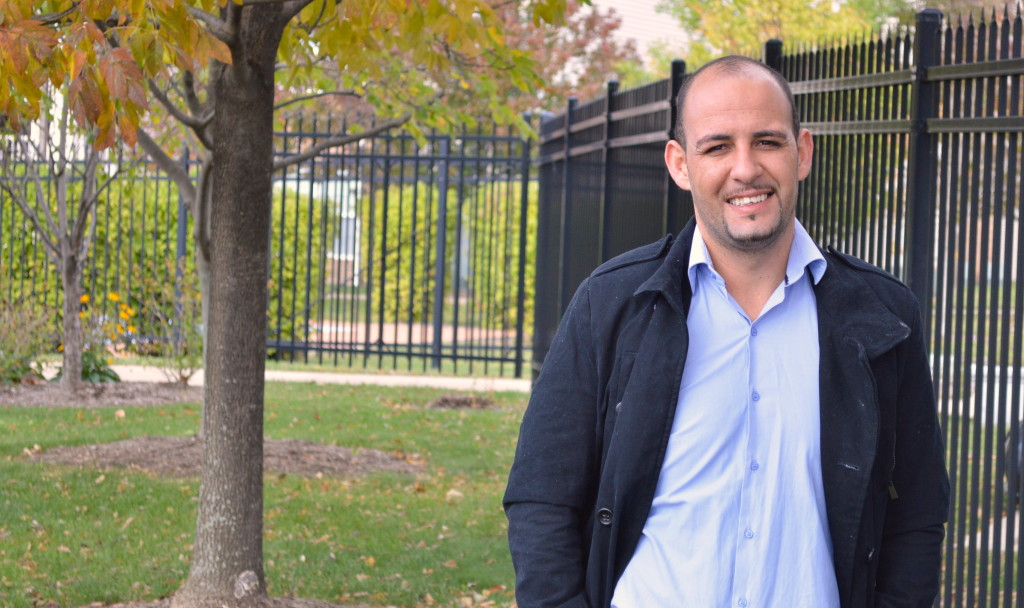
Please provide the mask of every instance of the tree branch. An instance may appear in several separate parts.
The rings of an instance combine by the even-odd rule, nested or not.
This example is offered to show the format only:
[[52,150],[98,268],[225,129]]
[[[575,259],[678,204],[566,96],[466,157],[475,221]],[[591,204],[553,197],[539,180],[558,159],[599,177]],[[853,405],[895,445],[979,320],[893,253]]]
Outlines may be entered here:
[[91,148],[84,167],[82,194],[79,199],[77,216],[70,232],[72,244],[76,244],[81,251],[86,235],[86,230],[92,210],[97,203],[101,192],[119,172],[120,168],[105,183],[102,187],[97,187],[97,177],[96,173],[99,165],[99,155],[94,148]]
[[196,83],[194,74],[190,71],[184,71],[182,79],[185,86],[183,95],[192,113],[196,115],[203,114],[204,106],[199,100],[196,88]]
[[136,132],[138,142],[151,160],[159,166],[178,187],[179,191],[190,207],[196,195],[196,189],[186,170],[181,164],[170,157],[152,138],[147,132],[140,128]]
[[[312,0],[286,0],[284,3],[284,7],[281,18],[286,22],[289,21],[296,16],[307,6],[312,3]],[[273,2],[276,0],[243,0],[243,4],[252,4]]]
[[66,17],[78,9],[79,2],[73,2],[71,6],[63,11],[45,14],[33,17],[32,19],[40,22],[45,25],[53,25],[59,23]]
[[274,106],[274,110],[278,110],[290,105],[317,98],[328,96],[345,96],[350,97],[361,98],[363,97],[353,91],[340,90],[336,91],[329,91],[303,96],[290,99],[277,104]]
[[276,171],[312,158],[316,156],[326,149],[345,145],[371,137],[375,136],[404,124],[410,120],[411,116],[408,114],[388,121],[363,132],[352,134],[336,136],[323,141],[299,153],[274,162],[272,170]]
[[231,47],[236,41],[237,28],[231,23],[224,21],[219,18],[191,5],[186,5],[186,9],[190,16],[205,25],[210,33],[215,37]]
[[156,84],[152,79],[147,79],[148,85],[150,90],[153,95],[170,114],[181,123],[197,132],[207,126],[212,118],[212,116],[197,117],[187,113],[178,108]]
[[37,213],[31,207],[27,199],[22,196],[11,187],[9,182],[10,178],[10,173],[5,162],[4,174],[0,179],[0,189],[7,193],[10,198],[14,200],[25,216],[32,224],[37,234],[43,243],[53,262],[58,263],[59,248],[57,244],[50,238],[48,233],[42,224]]

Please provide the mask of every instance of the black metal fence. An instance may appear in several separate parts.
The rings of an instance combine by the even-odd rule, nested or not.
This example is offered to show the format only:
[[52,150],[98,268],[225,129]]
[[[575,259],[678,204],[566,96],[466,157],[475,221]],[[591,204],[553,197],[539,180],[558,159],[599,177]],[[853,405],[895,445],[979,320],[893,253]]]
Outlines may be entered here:
[[[922,11],[913,27],[838,45],[784,52],[781,43],[767,43],[763,59],[790,79],[804,122],[815,136],[816,163],[801,189],[798,215],[813,237],[884,267],[907,281],[922,303],[929,327],[933,369],[954,494],[943,562],[942,606],[1024,606],[1024,554],[1018,545],[1024,518],[1020,503],[1024,352],[1024,242],[1022,166],[1024,159],[1024,63],[1020,6],[968,19],[944,20],[938,11]],[[606,97],[579,106],[571,101],[567,113],[543,121],[540,155],[541,221],[538,242],[538,302],[534,363],[542,360],[559,317],[576,285],[601,260],[680,228],[692,212],[687,196],[669,186],[661,155],[674,121],[673,97],[686,67],[677,61],[670,79],[622,93],[612,84]]]
[[[530,183],[530,141],[482,127],[456,136],[429,134],[421,141],[407,134],[386,134],[331,150],[274,176],[267,345],[269,356],[335,365],[521,375],[532,319],[533,267],[525,262],[532,253],[536,187]],[[152,285],[184,280],[172,261],[183,260],[185,276],[193,272],[192,221],[172,182],[150,165],[141,162],[114,184],[95,211],[95,228],[82,283],[99,308],[111,307],[105,295],[114,291],[121,299],[141,305]],[[30,224],[12,202],[0,194],[0,299],[46,302],[58,311],[61,294],[54,265],[47,259]],[[338,124],[306,121],[287,125],[277,136],[277,156],[285,157],[330,135]],[[183,164],[194,174],[198,167],[186,154]],[[130,338],[143,341],[159,337],[130,334]]]

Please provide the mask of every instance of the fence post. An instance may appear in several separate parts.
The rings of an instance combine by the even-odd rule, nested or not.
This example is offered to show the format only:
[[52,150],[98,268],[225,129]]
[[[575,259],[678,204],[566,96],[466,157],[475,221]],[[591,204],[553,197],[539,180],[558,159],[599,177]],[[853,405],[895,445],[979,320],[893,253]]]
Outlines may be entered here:
[[[529,199],[531,160],[531,139],[525,135],[521,139],[521,191],[519,237],[518,288],[516,305],[517,315],[516,319],[515,358],[515,377],[522,378],[524,342],[525,300],[526,271]],[[532,122],[531,117],[527,115],[523,117],[526,122]]]
[[928,80],[928,68],[938,63],[938,33],[941,26],[942,13],[935,9],[924,9],[916,15],[916,32],[913,51],[915,64],[911,93],[910,114],[911,128],[909,144],[907,211],[908,241],[905,251],[906,282],[921,303],[924,327],[929,327],[931,310],[931,285],[934,244],[934,206],[936,195],[937,167],[934,137],[928,130],[927,121],[937,116],[938,106],[937,84]]
[[610,200],[610,153],[611,127],[614,95],[619,89],[619,82],[610,80],[607,84],[603,136],[603,142],[601,176],[602,184],[598,236],[598,250],[600,262],[604,262],[608,258],[607,245],[608,216]]
[[437,370],[441,369],[442,351],[442,341],[446,266],[445,262],[447,231],[447,203],[449,179],[448,175],[449,143],[450,139],[446,136],[440,140],[440,153],[441,159],[438,165],[439,181],[437,226],[435,248],[435,276],[433,318],[432,355],[432,367]]
[[778,39],[770,39],[764,43],[762,58],[762,62],[769,67],[781,73],[783,50],[783,42]]
[[[681,212],[683,192],[675,183],[667,171],[665,171],[665,181],[664,204],[661,233],[665,233],[682,230]],[[670,104],[669,121],[667,132],[669,140],[676,139],[675,129],[678,119],[677,95],[686,74],[686,64],[684,60],[676,59],[671,64],[669,100]]]
[[568,291],[576,287],[566,285],[566,268],[569,258],[571,245],[569,236],[572,218],[571,207],[572,200],[571,141],[571,131],[573,114],[578,102],[577,98],[569,97],[564,120],[565,128],[563,152],[563,179],[561,201],[561,215],[559,224],[560,244],[558,267],[558,287],[557,308],[559,316],[564,312],[571,296]]

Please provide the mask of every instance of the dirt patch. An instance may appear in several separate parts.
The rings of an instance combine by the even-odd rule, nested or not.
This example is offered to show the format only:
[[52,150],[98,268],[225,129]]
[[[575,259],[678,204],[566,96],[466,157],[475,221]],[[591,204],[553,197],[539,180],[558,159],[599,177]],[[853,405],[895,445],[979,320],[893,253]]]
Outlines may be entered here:
[[[199,475],[203,443],[196,436],[178,437],[161,437],[141,436],[111,443],[82,446],[60,446],[44,451],[30,453],[28,457],[34,461],[104,468],[128,468],[171,477],[193,477]],[[281,440],[265,440],[264,445],[264,467],[267,472],[304,476],[355,477],[378,471],[387,471],[414,474],[420,471],[420,466],[412,461],[416,455],[405,456],[369,449],[353,449],[293,439]]]
[[58,383],[25,384],[17,385],[0,385],[0,406],[50,406],[88,408],[118,406],[154,406],[185,402],[200,403],[202,399],[202,388],[171,383],[117,382],[113,383],[85,383],[77,392],[69,393]]
[[494,402],[485,396],[470,394],[449,393],[441,396],[428,404],[427,408],[448,409],[487,409],[495,407]]
[[[363,605],[337,604],[314,600],[286,597],[272,597],[267,600],[264,608],[370,608]],[[165,599],[154,602],[119,603],[111,605],[96,603],[90,604],[81,608],[170,608],[172,599]],[[42,608],[60,608],[55,606],[45,606]]]

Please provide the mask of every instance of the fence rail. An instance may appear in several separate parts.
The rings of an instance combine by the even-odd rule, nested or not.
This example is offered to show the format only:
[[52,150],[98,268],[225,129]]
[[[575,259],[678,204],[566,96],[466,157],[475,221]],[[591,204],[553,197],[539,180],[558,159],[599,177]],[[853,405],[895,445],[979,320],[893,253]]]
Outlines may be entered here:
[[[954,494],[943,559],[942,606],[1019,606],[1024,604],[1024,554],[1018,545],[1024,517],[1020,502],[1022,455],[1020,451],[1024,368],[1024,225],[1021,221],[1024,103],[1021,15],[1019,6],[969,19],[946,20],[934,9],[920,12],[914,26],[844,44],[786,52],[778,41],[766,43],[762,59],[789,79],[805,125],[815,137],[816,161],[801,189],[797,215],[814,238],[883,267],[906,280],[922,303],[930,338],[933,371]],[[560,316],[577,284],[602,260],[671,232],[678,232],[693,212],[689,195],[669,185],[661,154],[674,125],[674,95],[685,73],[685,62],[675,62],[669,79],[627,92],[611,84],[605,97],[582,104],[571,100],[564,114],[547,118],[541,126],[538,259],[559,262],[539,265],[537,319],[534,336],[534,369],[542,362]]]

